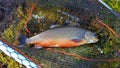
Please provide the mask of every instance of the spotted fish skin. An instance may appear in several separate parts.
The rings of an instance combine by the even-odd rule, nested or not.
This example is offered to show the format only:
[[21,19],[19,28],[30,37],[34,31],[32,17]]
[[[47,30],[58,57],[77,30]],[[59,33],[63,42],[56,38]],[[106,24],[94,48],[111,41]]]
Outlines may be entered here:
[[97,36],[94,35],[96,34],[86,29],[75,27],[64,27],[62,28],[58,28],[52,29],[42,32],[41,33],[37,35],[27,39],[26,42],[28,44],[36,44],[38,48],[39,46],[42,47],[72,47],[81,45],[91,43],[96,43],[98,40]]

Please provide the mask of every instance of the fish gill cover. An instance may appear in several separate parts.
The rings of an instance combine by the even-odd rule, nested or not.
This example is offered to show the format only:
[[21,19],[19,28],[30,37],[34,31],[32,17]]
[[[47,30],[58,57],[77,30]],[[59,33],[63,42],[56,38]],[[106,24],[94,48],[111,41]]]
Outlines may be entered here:
[[[35,49],[34,50],[33,45],[29,45],[25,44],[26,46],[22,48],[18,48],[23,52],[27,54],[26,55],[30,56],[35,60],[44,66],[44,68],[97,68],[95,67],[102,68],[119,68],[120,66],[120,54],[118,51],[120,48],[120,43],[119,38],[115,36],[112,32],[99,23],[98,19],[104,22],[104,23],[109,25],[111,27],[119,34],[120,34],[120,26],[119,22],[120,20],[105,7],[100,3],[96,0],[46,0],[39,0],[36,2],[33,0],[0,0],[0,37],[5,40],[17,47],[18,46],[24,44],[23,40],[22,42],[21,40],[21,36],[24,40],[27,37],[32,37],[32,36],[49,29],[51,25],[59,25],[59,27],[69,27],[67,26],[81,27],[97,33],[99,40],[97,43],[91,44],[70,48],[49,48]],[[7,64],[8,68],[19,68],[22,66],[14,60],[10,58],[0,51],[0,65],[3,66],[5,65],[3,64]],[[113,61],[109,62],[105,61],[94,61],[94,59],[101,59],[105,60],[110,59],[112,60],[114,58],[118,58],[118,61]],[[77,58],[81,56],[88,57],[86,58],[81,58],[83,59]],[[99,18],[97,19],[96,20],[96,16]],[[90,58],[93,59],[89,61]],[[24,68],[24,66],[21,67]]]

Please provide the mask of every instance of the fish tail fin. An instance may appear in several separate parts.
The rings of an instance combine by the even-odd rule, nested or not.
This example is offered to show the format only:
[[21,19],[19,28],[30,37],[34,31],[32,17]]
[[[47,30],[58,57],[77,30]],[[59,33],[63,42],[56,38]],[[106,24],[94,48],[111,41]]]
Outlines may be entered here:
[[19,44],[20,45],[17,47],[22,47],[26,45],[27,44],[26,41],[28,38],[26,35],[20,35],[17,39],[17,40]]

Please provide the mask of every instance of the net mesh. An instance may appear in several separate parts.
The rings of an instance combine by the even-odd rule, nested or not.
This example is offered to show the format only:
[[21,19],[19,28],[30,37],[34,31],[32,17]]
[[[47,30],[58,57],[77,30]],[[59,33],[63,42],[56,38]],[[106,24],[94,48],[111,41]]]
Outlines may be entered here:
[[[46,30],[50,29],[50,26],[56,24],[60,25],[59,27],[69,26],[73,26],[86,28],[97,33],[100,41],[94,44],[90,44],[71,48],[50,48],[53,50],[63,51],[64,52],[81,56],[94,59],[105,59],[118,58],[120,57],[118,51],[120,47],[120,43],[118,38],[113,35],[109,30],[97,22],[96,16],[102,21],[107,24],[111,27],[119,34],[120,32],[120,26],[119,22],[120,20],[108,9],[104,6],[97,0],[62,0],[64,1],[58,0],[39,0],[36,2],[33,0],[0,0],[0,37],[3,39],[16,46],[16,47],[25,43],[26,42],[20,41],[26,37],[30,37],[39,33]],[[27,43],[25,47],[19,48],[17,48],[26,54],[26,55],[30,56],[39,63],[43,65],[46,68],[97,68],[95,67],[101,68],[105,67],[110,68],[116,68],[120,66],[120,61],[114,61],[110,62],[102,61],[87,61],[83,59],[80,59],[76,57],[69,55],[63,54],[58,52],[54,52],[46,48],[39,49],[35,49],[34,50],[33,45],[27,45]],[[11,67],[12,66],[9,62],[7,63],[9,67],[14,68],[14,67],[15,66]],[[4,63],[1,59],[0,60],[1,63]],[[29,30],[32,34],[28,33]],[[59,9],[62,12],[58,12]],[[72,18],[72,17],[76,17],[77,18]],[[32,5],[36,4],[35,5],[35,6]],[[20,68],[20,66],[17,67]],[[31,8],[33,7],[34,9]]]

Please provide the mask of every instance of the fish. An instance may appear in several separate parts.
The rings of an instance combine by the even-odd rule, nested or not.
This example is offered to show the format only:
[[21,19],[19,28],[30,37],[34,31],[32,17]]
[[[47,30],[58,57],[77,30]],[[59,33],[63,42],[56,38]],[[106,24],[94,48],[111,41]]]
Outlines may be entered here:
[[26,40],[25,42],[28,44],[35,44],[35,48],[48,47],[73,47],[82,45],[86,44],[95,43],[99,40],[96,34],[96,33],[90,31],[90,30],[82,28],[76,27],[62,27],[60,28],[56,28],[47,30],[40,33],[34,36],[27,39]]

